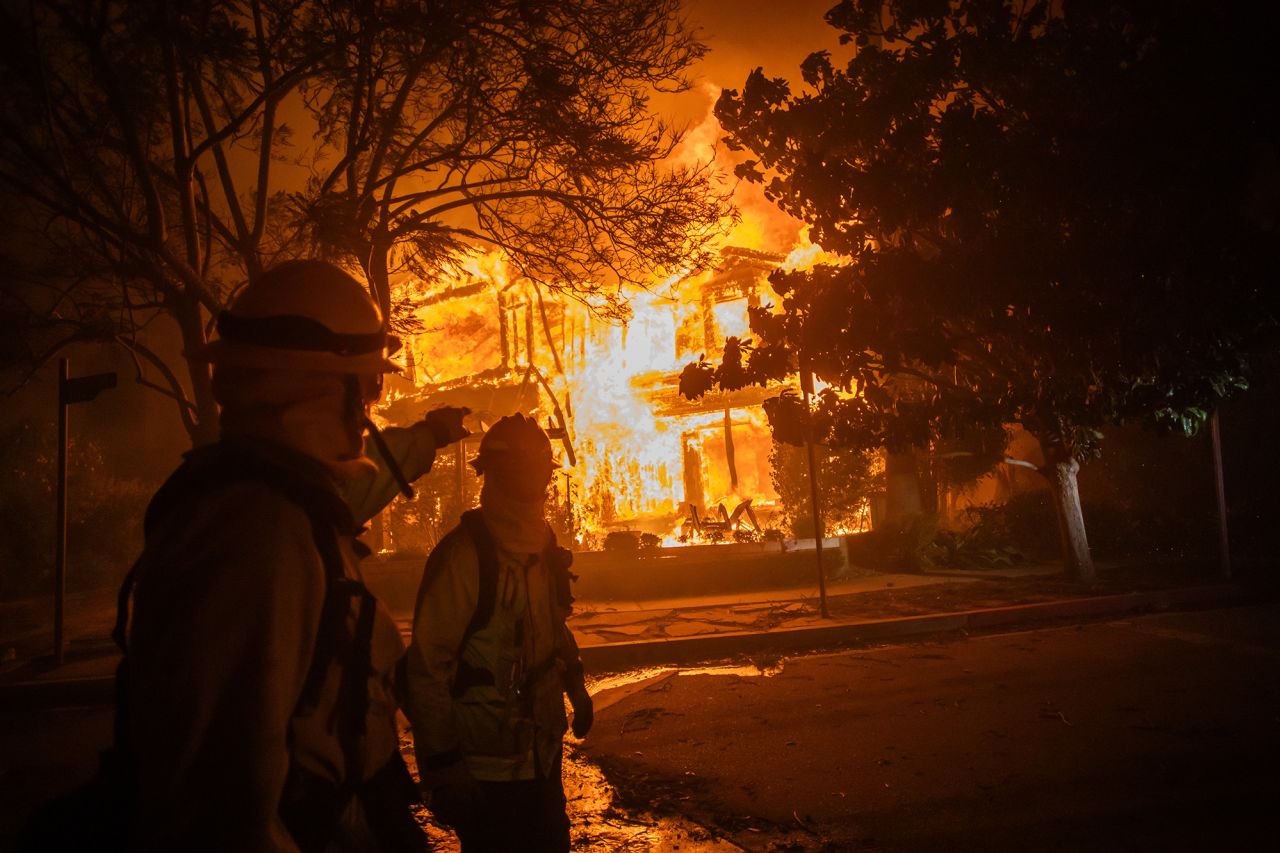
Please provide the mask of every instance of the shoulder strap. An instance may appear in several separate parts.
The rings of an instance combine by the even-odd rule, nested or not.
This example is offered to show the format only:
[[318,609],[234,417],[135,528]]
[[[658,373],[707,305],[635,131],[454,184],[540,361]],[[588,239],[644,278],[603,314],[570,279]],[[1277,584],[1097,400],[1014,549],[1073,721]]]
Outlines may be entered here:
[[[458,531],[470,539],[477,555],[479,587],[475,607],[458,646],[457,655],[459,668],[452,688],[455,696],[472,686],[496,683],[492,673],[467,666],[461,657],[471,638],[491,622],[496,606],[499,567],[496,543],[478,508],[462,513]],[[569,607],[572,601],[569,585],[571,579],[577,579],[568,570],[572,562],[572,552],[558,547],[553,534],[543,555],[551,569],[553,592],[564,607]],[[450,549],[437,546],[428,557],[419,593],[418,608],[433,578],[445,570]],[[405,683],[403,666],[398,673],[402,690]]]
[[491,620],[495,609],[499,568],[496,544],[479,509],[473,509],[462,514],[461,526],[469,535],[476,549],[479,571],[479,589],[476,606],[459,647],[459,654],[472,636],[487,626]]
[[[473,686],[496,684],[494,673],[467,665],[463,658],[463,654],[472,637],[488,625],[495,610],[499,569],[496,546],[479,510],[475,509],[463,513],[458,528],[451,532],[432,550],[426,562],[415,608],[414,621],[416,625],[420,610],[433,580],[448,569],[454,537],[463,536],[470,540],[477,556],[479,587],[474,609],[457,647],[457,669],[450,689],[455,698]],[[399,661],[396,674],[397,688],[403,698],[408,695],[408,677],[406,668],[408,657],[408,652]]]
[[549,542],[543,553],[543,559],[548,571],[555,601],[568,612],[572,612],[572,606],[575,599],[572,594],[571,583],[578,580],[578,576],[571,571],[574,558],[573,552],[559,545],[555,535],[551,532]]

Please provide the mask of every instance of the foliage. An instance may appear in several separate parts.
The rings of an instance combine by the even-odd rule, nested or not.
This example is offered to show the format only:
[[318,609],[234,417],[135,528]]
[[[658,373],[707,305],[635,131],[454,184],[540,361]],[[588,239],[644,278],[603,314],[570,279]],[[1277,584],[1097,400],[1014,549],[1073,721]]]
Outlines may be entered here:
[[[984,507],[992,511],[973,523],[954,528],[941,526],[939,515],[929,512],[916,513],[846,539],[851,562],[872,569],[920,572],[935,568],[993,569],[1024,563],[1026,557],[1019,542],[1002,523],[1005,519],[1000,512],[1004,507]],[[1045,508],[1050,510],[1048,531],[1053,531],[1052,509],[1045,502]]]
[[[943,0],[915,3],[845,0],[826,15],[853,53],[842,66],[823,51],[802,63],[803,91],[756,70],[741,91],[725,90],[715,110],[733,146],[755,154],[737,170],[742,179],[764,183],[766,196],[809,224],[812,239],[844,260],[771,276],[782,305],[752,311],[753,343],[733,342],[734,358],[691,370],[692,385],[763,383],[809,367],[830,387],[818,394],[815,412],[792,417],[832,445],[920,447],[1019,422],[1044,444],[1066,518],[1078,461],[1095,453],[1104,427],[1139,420],[1190,434],[1222,399],[1246,386],[1249,349],[1276,329],[1275,291],[1269,285],[1276,256],[1277,119],[1268,88],[1277,62],[1267,21],[1245,20],[1231,4]],[[783,396],[769,413],[775,423],[799,403]]]
[[0,89],[0,189],[3,193],[9,272],[3,306],[23,344],[11,350],[12,366],[34,370],[70,341],[96,341],[122,346],[136,361],[138,382],[172,398],[193,441],[210,440],[217,417],[206,364],[194,358],[181,367],[154,346],[150,335],[156,323],[176,325],[186,352],[196,354],[205,340],[208,316],[220,308],[231,285],[264,266],[273,253],[284,249],[273,226],[275,167],[290,133],[277,114],[282,102],[346,36],[323,27],[322,3],[302,4],[289,0],[202,0],[179,4],[156,0],[39,0],[0,7],[0,62],[6,85]]
[[1018,422],[1075,457],[1092,452],[1104,425],[1141,416],[1192,433],[1219,399],[1244,385],[1243,346],[1276,315],[1260,288],[1275,252],[1268,223],[1252,205],[1259,146],[1274,144],[1275,117],[1253,76],[1275,52],[1253,53],[1224,4],[1021,3],[980,0],[890,5],[882,27],[880,2],[845,0],[827,18],[859,47],[842,69],[825,53],[811,55],[802,68],[808,91],[794,95],[786,82],[754,72],[741,93],[726,90],[716,110],[733,144],[759,156],[739,171],[788,211],[810,223],[812,239],[850,261],[772,276],[783,312],[755,311],[752,330],[760,337],[744,368],[752,381],[780,375],[803,353],[819,377],[851,395],[829,390],[819,395],[819,430],[843,445],[920,444],[982,425]]
[[[121,346],[134,357],[138,382],[172,398],[194,443],[214,438],[217,416],[208,366],[199,356],[215,315],[246,276],[316,246],[367,272],[385,310],[391,272],[427,273],[456,259],[467,243],[487,242],[507,250],[519,272],[616,307],[618,287],[658,268],[697,266],[725,208],[702,168],[661,168],[677,137],[647,115],[647,93],[683,86],[682,72],[703,50],[679,18],[676,1],[586,0],[552,4],[505,0],[191,0],[37,0],[0,5],[0,250],[8,271],[0,307],[6,337],[3,368],[19,371],[21,383],[71,341],[95,341]],[[317,146],[295,147],[286,116],[318,129]],[[155,343],[176,329],[184,359]],[[286,185],[300,167],[316,177],[304,189]]]
[[415,497],[411,500],[399,495],[393,500],[384,516],[388,536],[385,545],[400,554],[428,555],[447,532],[459,523],[462,513],[475,506],[478,497],[479,481],[468,472],[469,488],[466,505],[462,505],[457,483],[457,471],[452,458],[443,454],[438,456],[430,471],[414,482]]
[[1010,545],[1030,559],[1045,559],[1053,557],[1057,542],[1056,520],[1050,496],[1044,491],[1019,492],[1003,503],[970,506],[963,511],[960,522],[961,528],[970,531],[969,536],[977,541]]
[[[46,593],[52,589],[55,535],[56,430],[50,424],[26,418],[9,425],[0,436],[0,465],[12,474],[0,482],[0,505],[5,506],[0,542],[0,599]],[[101,449],[93,443],[73,442],[68,453],[68,583],[71,589],[91,588],[118,582],[136,556],[142,542],[141,519],[152,489],[140,481],[116,477],[106,473]]]
[[[1212,555],[1216,547],[1215,528],[1210,501],[1205,499],[1203,508],[1150,501],[1117,503],[1113,500],[1088,501],[1082,509],[1090,530],[1090,545],[1105,559],[1206,557]],[[1044,491],[1018,493],[1005,503],[973,506],[964,510],[955,533],[942,532],[935,545],[952,557],[951,562],[938,561],[938,565],[956,565],[973,568],[999,567],[999,559],[985,560],[984,555],[995,557],[1006,551],[1012,558],[1041,561],[1053,558],[1058,543],[1055,514],[1050,495]]]
[[958,530],[940,530],[929,546],[927,558],[932,565],[946,567],[987,569],[1004,568],[1020,564],[1026,559],[1016,544],[999,541],[991,541],[984,535],[985,531],[975,528]]
[[[883,490],[882,471],[875,452],[833,448],[820,446],[815,449],[819,468],[818,477],[819,494],[825,531],[854,531],[867,527],[868,499]],[[787,528],[797,537],[810,537],[814,536],[808,463],[805,449],[776,441],[769,457],[773,484],[779,495]]]
[[650,92],[686,89],[686,69],[706,51],[679,16],[679,0],[567,0],[553,4],[508,0],[445,0],[426,6],[413,2],[387,2],[351,10],[341,21],[356,36],[320,77],[307,84],[307,105],[319,125],[325,159],[304,191],[292,195],[293,206],[318,247],[364,266],[386,309],[390,307],[389,275],[402,271],[429,279],[456,260],[463,247],[481,242],[501,248],[519,274],[571,294],[608,313],[622,312],[620,285],[649,283],[657,275],[700,266],[707,260],[706,244],[725,212],[724,201],[710,186],[707,168],[664,165],[679,137],[647,111]]
[[637,531],[624,530],[620,531],[611,531],[605,535],[603,545],[604,551],[622,554],[634,554],[640,550],[640,535]]

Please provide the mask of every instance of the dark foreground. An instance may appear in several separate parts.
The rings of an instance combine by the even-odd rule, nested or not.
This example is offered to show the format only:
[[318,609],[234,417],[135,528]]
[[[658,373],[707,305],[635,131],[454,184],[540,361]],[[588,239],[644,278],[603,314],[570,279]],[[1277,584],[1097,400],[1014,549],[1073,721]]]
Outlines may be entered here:
[[607,691],[587,751],[632,804],[679,812],[720,830],[748,850],[1010,850],[1280,850],[1280,607],[1271,605],[1140,617],[1124,621],[820,655],[786,661],[780,673],[767,677],[732,674],[661,676],[612,704]]
[[[1280,778],[1280,605],[1140,617],[1118,622],[853,651],[785,660],[763,677],[755,667],[637,676],[599,692],[597,722],[584,751],[620,789],[625,808],[613,808],[587,787],[600,784],[590,766],[577,765],[570,784],[578,851],[701,851],[733,848],[645,829],[649,812],[681,814],[751,851],[1106,850],[1280,850],[1280,818],[1275,817]],[[20,815],[32,804],[85,778],[109,735],[110,711],[101,707],[57,710],[0,708],[0,850]]]

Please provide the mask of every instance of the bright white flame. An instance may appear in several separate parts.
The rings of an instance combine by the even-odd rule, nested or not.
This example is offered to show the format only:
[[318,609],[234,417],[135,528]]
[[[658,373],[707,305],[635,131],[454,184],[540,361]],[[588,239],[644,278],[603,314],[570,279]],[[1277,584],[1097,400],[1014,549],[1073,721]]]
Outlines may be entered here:
[[[677,399],[674,380],[684,365],[704,354],[715,361],[726,336],[750,336],[746,300],[716,284],[717,271],[672,276],[630,296],[631,316],[624,326],[602,320],[575,303],[543,289],[544,318],[532,285],[514,280],[503,253],[475,251],[460,259],[436,281],[404,280],[392,295],[398,307],[410,313],[422,330],[405,341],[406,376],[424,396],[440,384],[462,382],[482,372],[494,383],[529,383],[528,361],[532,358],[566,415],[577,462],[562,469],[574,486],[572,498],[580,527],[599,537],[610,529],[632,526],[657,533],[667,546],[691,540],[681,532],[692,500],[706,517],[719,520],[719,506],[729,513],[747,501],[765,517],[778,508],[768,466],[773,439],[759,405],[739,405],[726,411]],[[805,269],[835,258],[807,240],[807,231],[765,199],[759,184],[736,183],[735,199],[741,214],[722,245],[785,256],[784,269]],[[713,160],[724,174],[745,156],[720,145],[721,129],[709,108],[706,121],[688,131],[672,162],[688,164]],[[542,389],[540,405],[532,414],[546,423],[555,408]],[[755,285],[761,302],[770,301],[762,270]],[[414,391],[391,391],[383,408]],[[708,89],[709,105],[720,91]]]

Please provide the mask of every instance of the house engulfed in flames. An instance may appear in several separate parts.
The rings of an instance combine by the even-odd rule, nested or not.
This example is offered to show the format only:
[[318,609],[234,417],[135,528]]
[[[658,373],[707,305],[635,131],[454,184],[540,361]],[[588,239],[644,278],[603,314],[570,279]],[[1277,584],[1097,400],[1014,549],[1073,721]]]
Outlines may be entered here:
[[626,325],[596,317],[581,304],[524,279],[509,278],[500,254],[472,257],[453,278],[433,283],[405,281],[394,296],[406,320],[403,377],[393,379],[377,415],[384,423],[406,425],[439,405],[467,406],[473,413],[466,423],[475,435],[440,458],[415,504],[397,501],[374,527],[384,549],[428,547],[475,500],[479,482],[469,465],[481,432],[500,417],[518,411],[531,414],[547,427],[561,461],[548,514],[560,532],[584,548],[598,547],[610,533],[652,534],[646,541],[668,545],[755,535],[776,523],[778,497],[770,477],[771,434],[760,403],[777,391],[755,387],[686,401],[676,390],[681,368],[701,355],[718,356],[727,336],[748,334],[748,308],[773,298],[766,277],[784,258],[747,249],[723,249],[718,268],[633,295],[631,317]]

